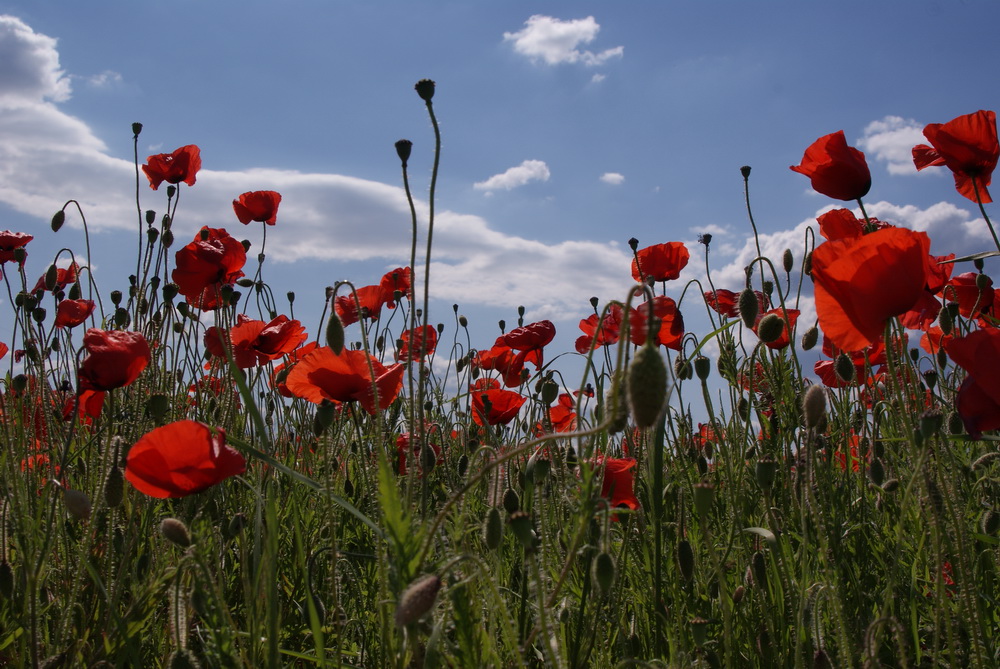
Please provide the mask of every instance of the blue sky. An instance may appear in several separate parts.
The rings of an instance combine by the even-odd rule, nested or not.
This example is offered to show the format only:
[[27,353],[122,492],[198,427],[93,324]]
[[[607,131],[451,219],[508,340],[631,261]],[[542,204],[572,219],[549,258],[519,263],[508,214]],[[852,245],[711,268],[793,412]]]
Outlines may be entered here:
[[[975,206],[956,193],[945,169],[916,173],[908,157],[925,124],[999,106],[995,90],[1000,6],[990,1],[808,2],[282,2],[177,0],[172,2],[24,0],[0,5],[0,228],[30,232],[28,278],[40,275],[62,245],[83,251],[76,217],[56,236],[47,221],[67,199],[81,200],[91,225],[95,273],[104,293],[126,286],[122,253],[133,254],[136,231],[131,122],[143,122],[139,159],[193,142],[202,149],[203,169],[194,188],[184,187],[174,233],[183,242],[201,226],[224,227],[237,236],[259,241],[261,229],[238,224],[229,203],[243,191],[271,189],[284,194],[277,225],[268,235],[265,277],[278,293],[297,291],[296,313],[319,313],[325,286],[345,277],[363,285],[409,260],[409,225],[393,143],[403,137],[415,142],[410,173],[414,192],[425,201],[434,136],[412,84],[425,77],[438,81],[435,107],[444,137],[432,273],[432,321],[450,322],[454,302],[478,329],[481,348],[491,344],[497,319],[516,320],[516,305],[526,305],[526,321],[550,318],[558,325],[558,350],[571,350],[579,319],[590,314],[589,298],[623,299],[630,283],[628,237],[636,236],[642,246],[669,241],[688,241],[693,263],[669,291],[676,300],[685,280],[705,275],[697,234],[711,231],[714,284],[737,291],[751,252],[739,167],[752,165],[752,199],[765,250],[776,260],[786,246],[799,254],[805,229],[822,209],[841,204],[811,192],[807,179],[789,170],[815,138],[843,128],[849,143],[865,151],[875,181],[865,204],[876,217],[930,232],[934,253],[986,251],[990,241]],[[165,195],[141,184],[142,209],[164,210]],[[316,319],[303,318],[312,335]]]

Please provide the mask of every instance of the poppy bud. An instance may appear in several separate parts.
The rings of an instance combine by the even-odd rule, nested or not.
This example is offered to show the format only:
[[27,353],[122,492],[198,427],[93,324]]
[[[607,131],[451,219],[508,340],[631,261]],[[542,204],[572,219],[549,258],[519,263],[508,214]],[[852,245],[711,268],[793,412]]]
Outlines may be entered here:
[[755,324],[759,308],[759,302],[757,297],[753,290],[748,287],[741,292],[738,299],[738,310],[744,324],[749,328],[753,328]]
[[811,277],[812,267],[812,261],[813,253],[811,250],[805,257],[803,264],[803,274]]
[[509,516],[508,522],[514,534],[525,550],[530,550],[534,548],[536,537],[532,524],[531,516],[527,513],[523,511],[516,511]]
[[240,241],[241,245],[242,245],[245,252],[248,252],[252,245],[250,241],[246,239]]
[[852,360],[847,354],[842,352],[837,357],[834,364],[834,370],[838,378],[845,383],[850,384],[856,380],[857,373],[856,368]]
[[159,528],[161,533],[164,538],[181,547],[185,548],[191,545],[191,539],[188,529],[184,523],[176,518],[169,517],[162,520]]
[[755,477],[760,488],[765,492],[769,492],[774,482],[777,470],[778,463],[769,455],[766,454],[758,459],[755,468]]
[[435,574],[431,573],[418,578],[411,583],[400,595],[395,613],[395,622],[401,628],[415,622],[432,609],[436,601],[437,596],[442,584],[441,579]]
[[738,605],[742,600],[745,594],[745,588],[742,584],[733,591],[732,596],[732,600],[735,605]]
[[803,397],[802,404],[802,408],[806,428],[811,429],[817,427],[824,416],[826,412],[826,394],[821,385],[813,384],[807,389]]
[[603,407],[606,419],[610,413],[611,417],[608,428],[609,434],[613,434],[623,431],[627,425],[628,417],[628,408],[626,398],[626,393],[623,382],[618,382],[613,384],[606,395]]
[[485,518],[482,531],[484,543],[489,550],[496,550],[501,543],[503,531],[503,525],[501,515],[499,509],[495,507],[491,507]]
[[610,592],[616,573],[616,568],[614,560],[612,556],[606,552],[602,552],[597,555],[593,562],[592,569],[592,579],[597,589],[603,596],[607,596]]
[[694,371],[700,381],[705,381],[709,375],[711,370],[711,361],[706,356],[698,355],[694,361]]
[[85,520],[89,518],[91,514],[92,506],[90,499],[85,493],[79,490],[63,488],[63,494],[64,502],[68,512],[74,519],[81,520]]
[[925,439],[937,434],[941,430],[944,421],[944,417],[940,410],[933,409],[929,409],[920,416],[920,430]]
[[65,210],[58,210],[53,216],[51,220],[51,228],[53,232],[58,232],[60,228],[61,228],[65,221]]
[[1000,515],[995,509],[990,509],[983,513],[980,526],[984,534],[988,535],[995,535],[1000,529]]
[[124,496],[124,478],[121,470],[116,463],[109,472],[105,483],[104,494],[105,503],[112,509],[122,504]]
[[559,392],[559,385],[553,381],[546,381],[542,384],[541,393],[541,399],[543,403],[547,405],[550,404],[557,399]]
[[138,137],[141,132],[143,128],[143,124],[139,122],[132,122],[131,127],[134,137]]
[[665,405],[667,390],[667,370],[662,357],[657,349],[649,341],[637,351],[629,368],[627,378],[627,395],[633,421],[641,429],[653,426],[659,417]]
[[401,139],[394,143],[397,154],[401,161],[403,167],[406,167],[409,158],[411,154],[412,146],[412,141],[405,139]]
[[808,351],[815,347],[818,341],[819,332],[817,327],[813,326],[806,331],[802,337],[801,344],[803,351]]
[[695,558],[693,550],[690,543],[686,540],[682,540],[678,543],[676,555],[679,569],[683,578],[688,581],[692,580],[694,574]]
[[506,332],[505,331],[505,327],[506,325],[505,320],[502,319],[497,322],[502,333]]
[[783,333],[785,326],[785,322],[781,317],[773,313],[765,315],[758,324],[757,333],[760,340],[766,344],[776,341]]
[[774,283],[769,280],[764,280],[762,283],[762,287],[763,291],[768,297],[772,296],[774,288]]
[[23,392],[26,388],[28,384],[28,377],[24,374],[19,374],[14,376],[11,382],[12,389],[16,392]]
[[713,484],[706,482],[701,482],[693,485],[693,490],[694,506],[700,518],[704,519],[708,516],[714,503],[715,487]]
[[883,483],[885,479],[885,471],[883,462],[880,458],[876,458],[871,461],[868,473],[870,479],[873,484],[880,487]]
[[467,318],[463,315],[459,317],[458,322],[460,326],[464,329],[468,326],[468,322]]
[[313,423],[313,431],[316,436],[322,435],[331,424],[336,415],[336,404],[324,399],[322,403],[317,408]]
[[116,307],[119,306],[123,296],[122,292],[118,290],[114,290],[110,292],[111,301]]
[[421,79],[415,84],[415,89],[421,99],[427,102],[431,101],[435,93],[435,81],[428,79]]
[[520,500],[516,491],[512,488],[507,488],[504,493],[502,499],[502,505],[509,515],[516,513],[520,508]]
[[628,240],[628,245],[634,253],[637,249],[639,243],[637,238],[633,237]]
[[539,453],[534,453],[529,460],[526,467],[526,478],[532,482],[538,484],[542,483],[546,478],[550,470],[551,464],[549,460],[543,457],[539,457]]
[[751,171],[751,167],[747,165],[743,165],[740,169],[741,174],[746,181],[750,175]]
[[32,315],[33,319],[38,323],[42,323],[44,320],[47,313],[45,308],[38,307],[33,310]]
[[674,362],[674,372],[678,379],[682,380],[690,380],[693,375],[693,368],[690,362],[682,356],[678,356]]
[[26,250],[22,247],[18,247],[13,250],[13,255],[14,259],[18,264],[23,265],[26,259]]
[[752,557],[751,564],[751,572],[753,576],[753,580],[755,585],[762,590],[766,590],[767,584],[767,570],[765,556],[761,551],[756,551]]

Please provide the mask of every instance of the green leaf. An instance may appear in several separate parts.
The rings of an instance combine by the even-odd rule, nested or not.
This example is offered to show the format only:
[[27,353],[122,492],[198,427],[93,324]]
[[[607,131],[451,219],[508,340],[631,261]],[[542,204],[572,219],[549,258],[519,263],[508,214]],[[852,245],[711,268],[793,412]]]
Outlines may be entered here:
[[765,528],[757,527],[750,527],[743,530],[744,532],[748,532],[756,534],[763,538],[771,548],[777,547],[777,539],[773,532]]

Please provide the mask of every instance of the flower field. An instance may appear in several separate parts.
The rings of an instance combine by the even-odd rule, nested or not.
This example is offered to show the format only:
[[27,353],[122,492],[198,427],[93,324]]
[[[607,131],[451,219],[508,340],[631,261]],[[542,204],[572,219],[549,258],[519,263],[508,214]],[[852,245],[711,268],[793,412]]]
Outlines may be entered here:
[[[31,233],[0,231],[0,261],[13,330],[0,335],[4,375],[0,397],[0,665],[39,667],[997,667],[1000,659],[1000,293],[985,270],[1000,250],[986,205],[999,150],[995,112],[982,110],[927,127],[912,156],[916,169],[950,169],[958,193],[977,205],[997,247],[966,258],[931,255],[929,235],[868,216],[863,200],[873,185],[866,158],[837,131],[815,140],[795,167],[819,194],[846,205],[820,215],[802,247],[752,260],[742,285],[714,285],[706,233],[696,249],[671,240],[630,241],[634,287],[617,301],[583,303],[574,351],[555,351],[556,326],[548,320],[503,324],[494,339],[476,341],[463,315],[430,313],[435,185],[442,156],[432,80],[415,85],[435,135],[430,214],[422,235],[411,197],[412,252],[371,286],[340,282],[329,288],[316,331],[295,318],[295,291],[279,294],[267,283],[266,233],[283,222],[278,191],[234,193],[232,223],[177,240],[172,230],[184,189],[196,187],[202,152],[193,144],[136,163],[138,245],[128,291],[103,292],[90,268],[85,209],[73,200],[53,215],[50,235],[67,235],[66,220],[81,219],[86,253],[65,247],[54,259],[34,256]],[[677,281],[684,267],[704,257],[707,283]],[[757,235],[750,203],[751,167],[732,167],[745,188],[749,228]],[[409,197],[411,142],[394,145]],[[252,224],[264,230],[260,250],[241,240],[237,231]],[[148,186],[165,206],[159,213],[141,207]],[[705,331],[688,330],[683,314],[707,323]],[[132,126],[137,154],[142,124]]]

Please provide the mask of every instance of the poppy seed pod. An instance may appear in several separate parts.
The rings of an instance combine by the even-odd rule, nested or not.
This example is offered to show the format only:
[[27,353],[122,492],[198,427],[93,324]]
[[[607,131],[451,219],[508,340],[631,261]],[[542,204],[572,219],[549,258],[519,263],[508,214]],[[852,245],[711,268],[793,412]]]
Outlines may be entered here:
[[105,502],[109,508],[114,508],[120,506],[123,501],[124,495],[124,477],[121,470],[116,463],[109,472],[105,483],[104,494]]
[[132,122],[131,127],[134,137],[138,137],[141,132],[143,128],[143,124],[139,122]]
[[401,161],[403,166],[405,167],[411,154],[412,146],[412,141],[405,139],[401,139],[394,143],[397,154]]
[[776,341],[783,333],[785,326],[784,320],[776,314],[772,313],[766,315],[758,322],[757,333],[760,340],[765,343],[770,343]]
[[397,604],[395,615],[395,621],[398,626],[403,627],[415,622],[432,609],[436,601],[437,596],[442,584],[441,579],[435,574],[431,573],[418,578],[411,583],[401,594]]
[[426,102],[430,102],[435,94],[435,87],[436,85],[434,81],[430,79],[421,79],[416,83],[414,87],[420,98]]
[[740,168],[741,174],[745,180],[750,176],[751,170],[751,166],[745,165]]
[[811,385],[805,392],[802,402],[802,406],[805,424],[808,429],[813,429],[817,427],[825,415],[826,411],[826,394],[821,385]]
[[652,427],[658,419],[666,403],[667,387],[667,369],[662,357],[657,349],[652,345],[651,340],[647,340],[647,344],[640,348],[637,352],[629,368],[627,378],[627,397],[633,420],[640,429]]
[[7,599],[11,599],[14,591],[15,577],[13,570],[9,562],[5,559],[0,562],[0,595]]
[[749,328],[753,328],[755,324],[759,309],[759,302],[757,296],[751,288],[746,288],[740,294],[738,300],[738,310],[745,326]]
[[706,482],[701,482],[693,485],[693,491],[694,505],[699,517],[703,519],[708,516],[714,503],[715,487],[713,484]]

